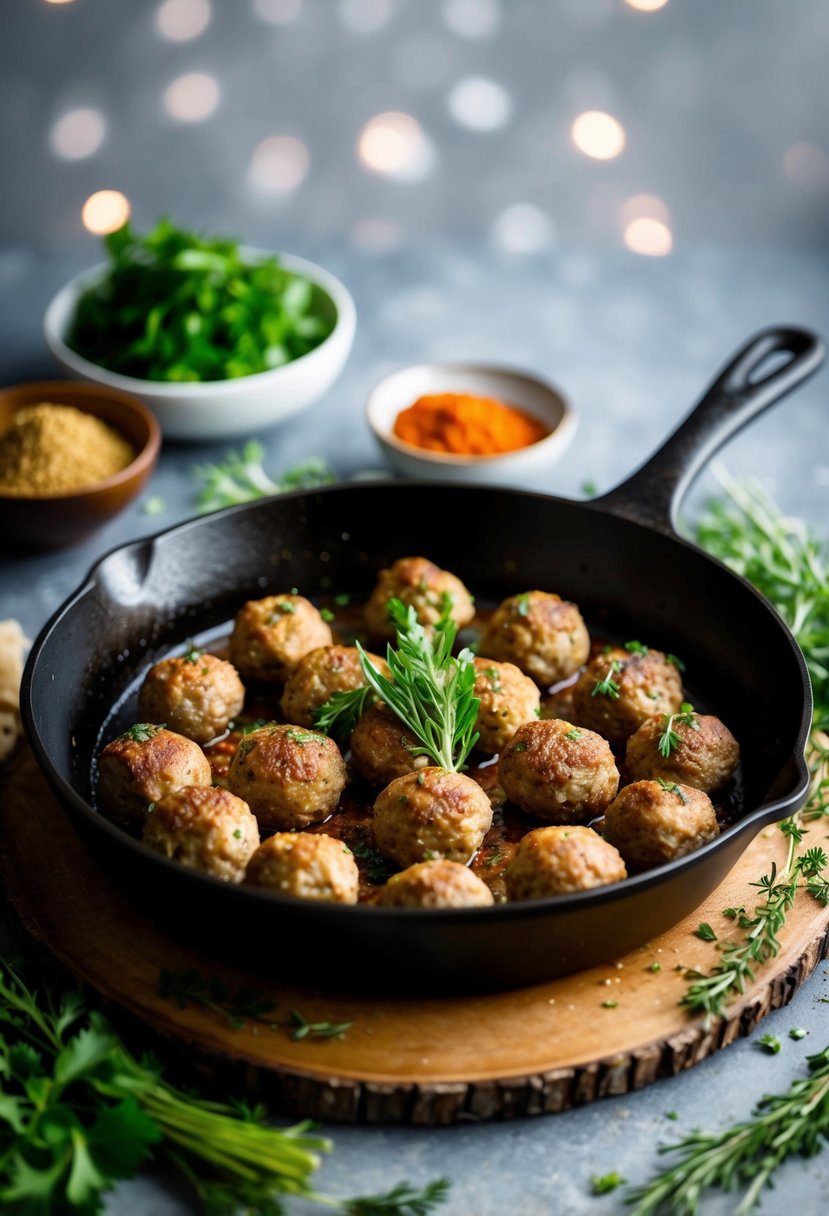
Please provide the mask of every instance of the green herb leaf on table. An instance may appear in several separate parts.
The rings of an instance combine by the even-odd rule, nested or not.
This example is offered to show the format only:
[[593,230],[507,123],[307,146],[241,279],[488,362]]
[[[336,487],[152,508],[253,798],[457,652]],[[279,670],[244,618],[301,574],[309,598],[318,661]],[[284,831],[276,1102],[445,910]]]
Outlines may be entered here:
[[610,1193],[626,1183],[626,1179],[617,1171],[613,1171],[603,1175],[593,1175],[591,1180],[592,1190],[593,1194],[597,1196]]
[[174,1001],[181,1010],[191,1005],[197,1005],[210,1010],[226,1020],[231,1028],[238,1030],[243,1028],[247,1020],[272,1022],[273,1018],[267,1017],[276,1007],[272,1000],[264,991],[246,986],[231,988],[217,974],[206,977],[195,970],[178,970],[162,968],[159,975],[158,992],[161,997]]
[[110,265],[103,278],[86,289],[80,297],[69,330],[68,345],[83,357],[113,372],[152,381],[197,382],[233,379],[274,369],[313,350],[330,335],[335,322],[325,297],[310,281],[281,267],[274,256],[252,261],[233,240],[205,237],[178,228],[166,217],[150,233],[138,234],[128,224],[104,239]]
[[289,470],[277,482],[267,474],[262,463],[266,451],[260,442],[252,440],[245,444],[241,452],[230,450],[220,464],[194,465],[194,476],[203,484],[196,500],[200,513],[204,514],[228,507],[293,490],[310,489],[334,483],[336,479],[324,460],[316,457],[311,457]]
[[291,1039],[296,1040],[301,1040],[307,1037],[322,1039],[344,1038],[347,1032],[353,1025],[353,1021],[334,1023],[327,1021],[313,1023],[309,1022],[299,1011],[292,1009],[290,1013],[291,1025]]
[[345,1201],[341,1206],[342,1216],[428,1216],[447,1199],[450,1186],[448,1179],[439,1179],[431,1182],[420,1190],[413,1189],[407,1182],[399,1184],[384,1194],[367,1197],[361,1197]]
[[693,1132],[676,1144],[661,1146],[660,1151],[678,1156],[678,1162],[660,1172],[648,1183],[634,1190],[630,1196],[631,1216],[655,1216],[659,1213],[696,1216],[707,1190],[716,1187],[730,1192],[738,1188],[744,1191],[742,1199],[732,1211],[738,1216],[745,1216],[754,1209],[762,1193],[781,1163],[794,1156],[810,1157],[818,1152],[829,1133],[829,1052],[829,1048],[808,1058],[809,1075],[794,1081],[787,1093],[763,1097],[750,1119],[736,1124],[720,1133]]

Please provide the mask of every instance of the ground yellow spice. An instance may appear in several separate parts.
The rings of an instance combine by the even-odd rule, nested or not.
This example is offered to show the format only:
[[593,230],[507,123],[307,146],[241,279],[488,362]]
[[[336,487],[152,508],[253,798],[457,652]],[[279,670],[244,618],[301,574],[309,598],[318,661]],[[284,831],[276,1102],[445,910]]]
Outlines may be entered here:
[[36,497],[58,495],[87,487],[104,480],[124,469],[135,457],[135,450],[116,430],[98,418],[69,406],[47,403],[24,407],[13,415],[11,424],[0,437],[0,494],[17,497]]

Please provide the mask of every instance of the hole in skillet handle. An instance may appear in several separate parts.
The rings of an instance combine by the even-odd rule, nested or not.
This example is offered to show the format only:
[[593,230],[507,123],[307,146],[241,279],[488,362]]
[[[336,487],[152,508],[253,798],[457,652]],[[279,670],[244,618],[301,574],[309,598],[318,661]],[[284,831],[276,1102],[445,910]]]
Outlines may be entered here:
[[725,365],[701,399],[661,448],[624,482],[606,495],[591,501],[589,506],[619,515],[673,536],[679,507],[689,487],[717,451],[737,432],[815,373],[825,358],[825,345],[813,332],[793,327],[770,327],[754,335]]

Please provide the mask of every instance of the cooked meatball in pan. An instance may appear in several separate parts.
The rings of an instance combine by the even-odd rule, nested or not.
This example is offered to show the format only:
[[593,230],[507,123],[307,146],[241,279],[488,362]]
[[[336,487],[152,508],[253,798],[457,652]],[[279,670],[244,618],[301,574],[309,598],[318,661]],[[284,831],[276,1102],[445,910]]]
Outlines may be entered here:
[[418,621],[426,627],[435,625],[445,613],[460,626],[468,624],[474,617],[473,599],[459,578],[423,557],[408,557],[397,560],[390,568],[380,571],[377,584],[365,608],[365,624],[373,637],[394,641],[396,629],[389,615],[389,601],[394,598],[415,609]]
[[618,851],[591,828],[582,826],[553,826],[535,829],[522,838],[504,874],[510,900],[538,899],[585,890],[621,881],[627,877],[625,864]]
[[619,775],[610,746],[598,734],[559,719],[532,721],[520,726],[501,754],[499,766],[500,781],[508,799],[527,813],[551,823],[573,823],[589,821],[601,814],[616,795],[619,783]]
[[547,687],[571,676],[585,663],[589,655],[590,643],[588,632],[578,608],[555,594],[533,590],[505,599],[493,613],[481,637],[479,653],[498,661],[512,663],[542,686]]
[[322,834],[311,834],[278,832],[263,842],[250,858],[245,879],[248,885],[304,899],[355,905],[358,897],[359,876],[357,866],[351,853],[341,840]]
[[661,652],[643,647],[641,651],[632,653],[622,648],[608,647],[588,664],[576,683],[573,692],[574,715],[578,724],[598,733],[615,746],[623,746],[627,740],[647,719],[655,714],[671,714],[679,711],[683,700],[681,677],[678,668]]
[[[315,724],[315,713],[336,693],[362,687],[366,683],[361,668],[359,652],[355,647],[333,645],[321,647],[311,651],[302,658],[288,679],[281,700],[281,707],[286,720],[309,728]],[[389,672],[385,661],[376,655],[370,653],[368,657],[376,668],[387,676]]]
[[540,694],[536,684],[511,663],[501,663],[485,658],[476,658],[474,662],[476,673],[474,694],[480,701],[476,722],[476,728],[480,736],[476,746],[483,754],[492,755],[501,752],[520,725],[538,719],[540,712]]
[[666,863],[695,850],[717,837],[719,829],[714,808],[707,794],[691,786],[660,780],[639,780],[625,787],[607,809],[604,825],[604,836],[620,851],[630,869],[645,870]]
[[732,778],[739,764],[740,751],[738,742],[719,718],[689,710],[676,716],[661,715],[648,719],[628,740],[625,759],[629,776],[634,780],[662,777],[666,781],[692,786],[707,793],[719,790]]
[[436,767],[427,767],[396,779],[380,793],[374,803],[373,828],[377,846],[384,856],[402,868],[424,861],[443,858],[465,864],[475,855],[492,823],[492,808],[489,798],[475,781],[465,775]]
[[235,667],[244,678],[273,683],[285,683],[303,657],[314,649],[332,644],[333,638],[331,630],[318,609],[308,599],[295,594],[284,594],[247,602],[236,616],[230,643],[230,658]]
[[355,769],[368,784],[378,788],[384,787],[396,778],[428,766],[430,762],[428,755],[416,754],[414,750],[420,746],[416,737],[408,731],[394,712],[383,704],[374,704],[358,720],[350,739],[351,759]]
[[335,810],[346,783],[346,767],[336,743],[326,736],[297,726],[285,724],[269,724],[246,735],[240,742],[230,766],[228,784],[231,791],[248,803],[263,831],[298,829],[323,820]]
[[205,786],[189,786],[168,795],[155,805],[144,824],[143,841],[155,850],[187,867],[201,870],[229,882],[239,882],[243,879],[248,861],[259,844],[258,823],[246,803],[225,789]]
[[150,722],[163,722],[171,729],[199,743],[206,743],[220,735],[227,729],[228,723],[240,713],[244,705],[245,690],[236,670],[228,661],[192,648],[185,656],[165,659],[155,664],[147,673],[139,695],[139,712]]
[[192,740],[159,726],[139,722],[107,745],[99,756],[97,799],[102,810],[115,822],[128,829],[141,829],[147,817],[148,807],[185,786],[210,786],[212,781],[211,767],[201,748]]
[[417,863],[391,877],[380,892],[378,903],[386,907],[435,908],[479,907],[492,905],[494,901],[490,890],[482,880],[464,865],[453,861],[440,859]]

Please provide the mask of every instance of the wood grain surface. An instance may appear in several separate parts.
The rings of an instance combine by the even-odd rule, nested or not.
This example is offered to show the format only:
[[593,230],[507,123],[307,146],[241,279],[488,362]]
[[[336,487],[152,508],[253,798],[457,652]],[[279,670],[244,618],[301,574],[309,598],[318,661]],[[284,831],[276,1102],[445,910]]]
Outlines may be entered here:
[[[686,922],[616,962],[541,985],[502,993],[423,999],[320,993],[276,975],[269,981],[180,944],[141,914],[94,862],[49,791],[27,749],[21,748],[5,773],[0,804],[0,867],[8,894],[26,926],[76,976],[157,1033],[185,1047],[197,1067],[208,1072],[229,1093],[265,1096],[282,1110],[330,1120],[432,1124],[553,1112],[640,1088],[686,1069],[753,1029],[768,1012],[786,1003],[828,950],[829,912],[808,897],[798,897],[782,937],[782,951],[723,1018],[706,1031],[701,1019],[690,1019],[677,1004],[687,987],[682,971],[711,969],[716,948],[693,935],[699,921],[708,921],[722,937],[736,931],[721,910],[756,900],[750,884],[785,856],[785,839],[777,829],[762,831],[718,890]],[[246,984],[265,990],[275,1006],[265,1020],[234,1029],[214,1011],[193,1004],[183,1009],[158,993],[160,968],[194,969],[233,988]],[[290,1011],[298,1009],[308,1021],[353,1022],[343,1039],[291,1039]]]

